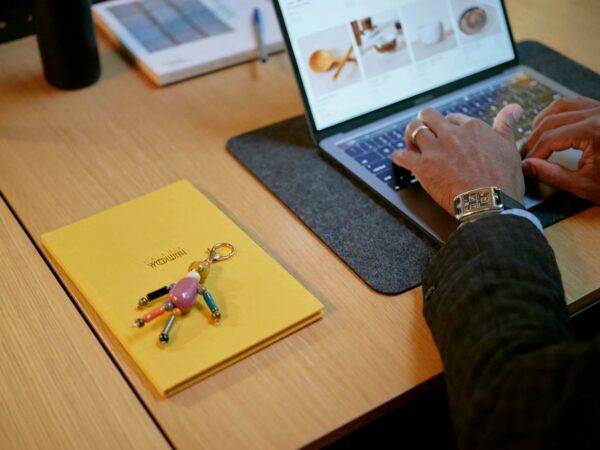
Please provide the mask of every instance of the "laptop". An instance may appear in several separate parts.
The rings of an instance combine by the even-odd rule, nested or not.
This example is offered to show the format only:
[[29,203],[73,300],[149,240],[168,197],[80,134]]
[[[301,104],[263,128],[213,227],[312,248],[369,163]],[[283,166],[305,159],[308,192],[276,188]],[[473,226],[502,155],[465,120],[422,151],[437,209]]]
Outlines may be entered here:
[[[521,104],[525,112],[515,131],[519,147],[531,132],[532,119],[556,98],[576,96],[574,92],[530,68],[520,64],[502,0],[275,0],[274,3],[304,104],[307,118],[314,140],[323,153],[341,165],[437,242],[444,243],[457,226],[456,220],[433,201],[409,172],[394,166],[390,158],[394,149],[405,149],[404,128],[425,107],[435,107],[444,115],[457,112],[480,118],[491,124],[496,114],[504,105],[514,102]],[[528,183],[525,206],[531,208],[550,196],[553,190],[538,183]],[[552,155],[551,161],[576,169],[581,152],[572,149]]]

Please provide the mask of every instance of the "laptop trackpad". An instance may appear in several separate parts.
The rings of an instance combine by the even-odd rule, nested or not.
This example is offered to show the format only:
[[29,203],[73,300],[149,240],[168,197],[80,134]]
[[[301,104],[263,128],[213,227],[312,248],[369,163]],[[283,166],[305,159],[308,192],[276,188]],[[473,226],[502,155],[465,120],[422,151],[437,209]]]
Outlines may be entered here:
[[[525,207],[528,209],[540,203],[556,192],[556,189],[530,179],[526,181],[526,192],[524,200]],[[570,170],[577,170],[582,151],[575,149],[570,149],[554,153],[550,156],[549,161],[562,166]]]

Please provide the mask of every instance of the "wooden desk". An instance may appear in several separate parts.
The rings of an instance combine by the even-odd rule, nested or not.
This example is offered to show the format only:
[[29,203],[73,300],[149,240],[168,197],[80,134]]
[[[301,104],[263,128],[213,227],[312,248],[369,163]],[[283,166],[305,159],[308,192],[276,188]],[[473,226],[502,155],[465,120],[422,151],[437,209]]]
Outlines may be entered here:
[[[34,40],[30,38],[0,46],[0,188],[37,243],[41,234],[115,205],[185,177],[218,200],[223,209],[316,293],[326,305],[325,319],[167,400],[158,400],[151,394],[75,290],[73,294],[149,411],[177,447],[291,448],[311,443],[390,401],[397,400],[441,372],[441,363],[421,314],[422,300],[418,289],[395,298],[374,294],[332,253],[228,154],[223,145],[230,136],[299,114],[303,111],[285,54],[277,56],[266,65],[249,63],[162,89],[153,88],[139,72],[130,68],[101,38],[102,80],[93,87],[72,93],[50,89],[42,79]],[[552,227],[548,234],[558,253],[570,301],[590,295],[600,287],[600,269],[592,256],[600,252],[600,208]],[[515,22],[516,37],[536,37],[532,30],[539,30],[544,41],[572,56],[573,47],[596,36],[594,14],[590,14],[591,2],[569,2],[569,6],[549,5],[541,1],[509,2],[512,13],[526,18]],[[600,71],[600,62],[584,55],[579,60]],[[564,21],[577,24],[566,34],[559,25]],[[575,234],[587,245],[571,246]],[[529,12],[536,4],[540,9],[539,17]],[[575,44],[559,46],[562,41]]]
[[0,397],[3,406],[0,410],[0,440],[2,448],[78,448],[87,447],[112,449],[125,447],[168,448],[168,444],[140,402],[49,270],[22,229],[4,203],[0,200],[0,322],[1,329],[0,362]]

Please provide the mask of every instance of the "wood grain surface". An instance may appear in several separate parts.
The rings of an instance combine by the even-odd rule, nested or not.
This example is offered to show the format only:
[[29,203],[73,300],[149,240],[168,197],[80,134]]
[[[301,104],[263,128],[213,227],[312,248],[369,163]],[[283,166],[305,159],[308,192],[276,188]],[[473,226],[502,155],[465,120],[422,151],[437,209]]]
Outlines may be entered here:
[[66,449],[99,448],[168,448],[168,443],[141,403],[73,305],[4,203],[0,200],[0,339],[0,403],[0,448],[5,449],[61,448]]
[[567,1],[553,0],[505,0],[515,40],[537,40],[568,56],[572,59],[590,68],[596,72],[600,72],[600,51],[599,47],[600,37],[600,28],[598,24],[600,17],[600,2],[596,0],[571,0]]
[[186,177],[218,202],[225,211],[311,289],[325,303],[325,319],[167,400],[156,399],[76,291],[72,291],[152,412],[176,445],[237,448],[297,447],[310,442],[415,387],[441,371],[441,363],[421,314],[421,294],[418,289],[398,298],[377,295],[366,286],[290,212],[226,152],[224,145],[230,136],[301,113],[301,107],[285,54],[271,59],[267,65],[247,64],[161,89],[154,88],[101,39],[103,76],[99,83],[82,91],[60,92],[48,87],[42,79],[34,41],[26,39],[0,47],[0,59],[8,65],[0,74],[0,104],[12,106],[0,110],[0,187],[37,242],[44,232],[85,217]]
[[[422,300],[419,288],[397,297],[386,297],[369,290],[320,240],[226,152],[225,143],[231,136],[302,113],[302,108],[286,55],[278,55],[265,64],[245,64],[160,89],[154,87],[101,37],[102,78],[98,84],[80,91],[64,92],[49,88],[43,80],[34,40],[29,38],[0,47],[0,188],[37,242],[41,234],[186,177],[209,196],[325,303],[325,319],[165,401],[155,398],[77,292],[69,288],[147,406],[176,446],[202,448],[293,448],[308,444],[391,400],[397,399],[441,372],[441,363],[421,314]],[[587,256],[600,253],[600,207],[552,227],[548,235],[557,253],[570,302],[600,289],[597,261]],[[594,22],[584,1],[568,2],[573,8],[545,7],[546,15],[531,15],[528,9],[549,2],[511,1],[509,5],[517,38],[537,38],[598,71],[599,61],[573,52],[577,42],[595,37]],[[573,234],[585,242],[586,254],[578,253],[571,244]],[[577,24],[571,31],[561,26],[564,21]]]

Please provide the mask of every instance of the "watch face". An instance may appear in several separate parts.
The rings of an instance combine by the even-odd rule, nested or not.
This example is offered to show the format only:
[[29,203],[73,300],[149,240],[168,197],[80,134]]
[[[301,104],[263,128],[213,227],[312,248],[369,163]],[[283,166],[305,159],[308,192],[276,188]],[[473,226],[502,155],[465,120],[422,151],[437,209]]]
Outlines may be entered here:
[[461,196],[462,206],[463,213],[466,213],[490,208],[493,206],[491,192],[488,190],[479,191],[467,193]]

